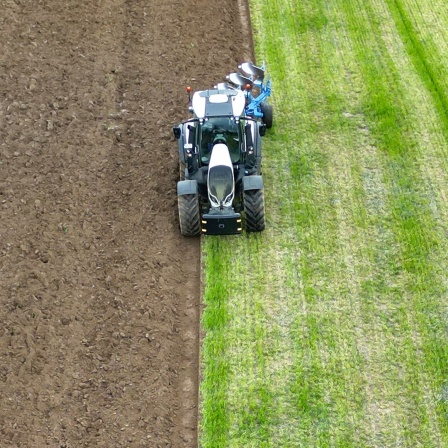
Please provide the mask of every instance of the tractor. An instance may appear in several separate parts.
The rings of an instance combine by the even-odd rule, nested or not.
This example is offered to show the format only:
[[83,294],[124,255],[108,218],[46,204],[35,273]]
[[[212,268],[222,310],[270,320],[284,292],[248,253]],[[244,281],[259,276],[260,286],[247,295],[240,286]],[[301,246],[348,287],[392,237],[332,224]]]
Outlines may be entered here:
[[180,180],[177,185],[180,230],[184,236],[241,234],[243,228],[248,232],[257,232],[265,229],[265,212],[261,164],[262,160],[261,145],[261,138],[265,135],[266,129],[272,126],[272,108],[266,101],[271,92],[270,82],[264,82],[264,68],[257,67],[251,63],[244,63],[239,68],[249,76],[238,73],[229,74],[227,83],[220,83],[212,89],[195,92],[191,97],[191,89],[187,88],[191,105],[189,109],[193,117],[173,127],[174,136],[178,141]]

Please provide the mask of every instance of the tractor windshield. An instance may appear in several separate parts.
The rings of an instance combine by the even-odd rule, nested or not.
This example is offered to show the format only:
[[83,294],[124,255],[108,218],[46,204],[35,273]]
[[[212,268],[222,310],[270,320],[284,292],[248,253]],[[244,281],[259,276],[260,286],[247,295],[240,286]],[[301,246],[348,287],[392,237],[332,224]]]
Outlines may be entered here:
[[201,158],[204,163],[208,163],[213,146],[217,137],[221,138],[221,143],[224,140],[228,148],[231,157],[232,163],[237,163],[240,158],[240,136],[238,123],[233,119],[229,117],[211,117],[205,121],[201,126],[201,140],[200,144],[201,152]]
[[216,206],[227,206],[231,205],[233,198],[233,171],[229,166],[219,165],[210,169],[209,176],[209,194],[211,202]]

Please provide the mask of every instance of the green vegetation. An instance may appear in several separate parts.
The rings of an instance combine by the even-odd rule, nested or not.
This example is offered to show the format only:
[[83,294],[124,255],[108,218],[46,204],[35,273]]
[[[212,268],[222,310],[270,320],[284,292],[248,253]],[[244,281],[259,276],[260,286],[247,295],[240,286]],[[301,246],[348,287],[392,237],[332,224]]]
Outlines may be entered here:
[[204,289],[203,348],[201,446],[205,448],[240,447],[448,447],[448,296],[447,292],[448,252],[448,80],[447,72],[448,13],[441,0],[252,0],[251,10],[258,61],[265,60],[273,80],[275,123],[264,140],[264,171],[268,229],[261,234],[203,239]]

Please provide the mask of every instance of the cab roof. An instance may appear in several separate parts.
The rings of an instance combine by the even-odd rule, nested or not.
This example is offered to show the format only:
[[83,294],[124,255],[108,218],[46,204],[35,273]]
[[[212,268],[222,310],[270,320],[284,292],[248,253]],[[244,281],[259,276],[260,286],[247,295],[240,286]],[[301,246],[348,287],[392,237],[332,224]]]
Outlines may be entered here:
[[192,103],[193,110],[196,117],[200,119],[209,118],[215,116],[226,116],[238,118],[244,115],[245,103],[245,98],[244,94],[241,90],[229,89],[212,89],[208,90],[195,92],[193,96]]

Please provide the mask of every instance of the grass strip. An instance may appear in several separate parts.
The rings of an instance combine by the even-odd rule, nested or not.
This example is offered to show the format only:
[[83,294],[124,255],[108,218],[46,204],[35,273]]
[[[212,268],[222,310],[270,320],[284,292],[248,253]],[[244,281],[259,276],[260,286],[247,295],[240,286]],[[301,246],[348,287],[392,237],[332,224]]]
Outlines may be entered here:
[[[204,344],[217,350],[204,351],[203,362],[201,446],[206,447],[277,447],[447,446],[444,372],[447,366],[446,343],[443,338],[446,319],[444,272],[447,265],[443,220],[448,208],[443,196],[447,173],[443,168],[443,126],[432,104],[421,104],[406,94],[410,89],[424,99],[429,96],[411,61],[403,57],[397,26],[385,1],[312,0],[296,1],[253,0],[251,4],[257,54],[266,61],[273,77],[276,124],[265,140],[265,172],[268,230],[260,235],[204,240],[207,306],[202,321],[207,334]],[[427,142],[422,142],[423,129],[429,126],[434,134]],[[216,297],[221,299],[225,311],[216,312]],[[439,166],[438,178],[431,181],[432,166]]]
[[225,329],[228,322],[226,276],[227,269],[230,264],[230,259],[221,247],[225,244],[225,239],[211,239],[208,244],[203,247],[203,259],[206,266],[204,281],[207,287],[204,291],[203,302],[207,311],[203,314],[202,327],[205,332],[205,336],[203,341],[202,354],[203,359],[213,360],[213,362],[206,362],[202,371],[202,377],[201,388],[203,401],[202,406],[202,424],[208,431],[203,433],[204,439],[204,446],[224,447],[228,428],[227,409],[227,398],[224,386],[227,382],[229,367],[225,357],[227,343]]
[[[412,22],[406,3],[401,0],[387,0],[387,4],[393,17],[398,31],[404,43],[409,56],[421,78],[431,95],[435,105],[440,114],[440,119],[443,124],[446,138],[448,138],[448,98],[445,77],[441,76],[440,62],[443,58],[441,53],[435,44],[431,40],[431,35],[425,35],[425,43],[419,37],[416,28]],[[423,18],[416,15],[415,18],[421,22]],[[443,28],[438,30],[443,32]],[[445,75],[448,74],[445,69]],[[426,5],[430,8],[432,6]]]

